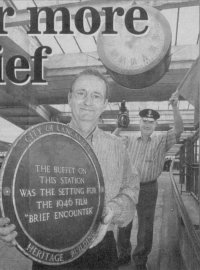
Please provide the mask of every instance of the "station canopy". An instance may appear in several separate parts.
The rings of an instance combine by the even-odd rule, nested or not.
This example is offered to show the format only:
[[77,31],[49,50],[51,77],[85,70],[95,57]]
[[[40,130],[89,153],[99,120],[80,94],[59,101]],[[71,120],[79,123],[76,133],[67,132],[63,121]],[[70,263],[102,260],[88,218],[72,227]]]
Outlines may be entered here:
[[[70,88],[71,82],[76,74],[88,67],[95,68],[108,77],[111,87],[111,94],[110,101],[100,120],[100,125],[104,130],[113,131],[116,127],[116,121],[122,99],[126,99],[126,104],[130,117],[130,122],[129,131],[139,131],[139,118],[138,114],[139,110],[146,108],[150,108],[158,110],[161,115],[158,128],[159,131],[165,131],[173,126],[173,116],[171,108],[168,103],[168,99],[178,86],[187,80],[187,75],[192,66],[199,57],[199,0],[138,0],[134,1],[124,0],[107,0],[102,1],[98,0],[53,0],[49,1],[41,0],[3,0],[3,4],[4,8],[11,6],[17,12],[14,18],[6,16],[5,29],[9,32],[7,36],[1,36],[1,40],[0,45],[5,48],[3,54],[6,60],[12,55],[20,54],[27,58],[34,55],[35,50],[41,46],[50,46],[52,49],[52,53],[44,63],[45,67],[45,74],[48,84],[44,86],[34,86],[30,84],[20,87],[8,82],[6,85],[0,86],[0,119],[1,123],[0,140],[12,141],[24,130],[33,125],[46,121],[60,121],[66,123],[70,121],[70,109],[67,103],[67,94]],[[62,5],[69,10],[72,18],[71,28],[75,31],[74,16],[78,9],[85,6],[90,6],[95,8],[99,13],[101,17],[101,22],[103,23],[105,15],[100,8],[105,7],[129,7],[135,4],[143,4],[152,6],[158,9],[166,18],[170,25],[172,33],[171,61],[169,69],[163,77],[158,82],[144,89],[126,89],[112,80],[100,59],[97,52],[97,39],[98,31],[90,36],[84,35],[76,31],[76,35],[27,35],[30,19],[29,13],[26,8],[33,7],[48,7],[57,8]],[[180,96],[179,106],[184,122],[185,130],[191,133],[194,129],[194,105]],[[91,25],[91,16],[84,15],[84,27],[90,29]],[[61,25],[61,17],[58,11],[55,20],[55,29],[60,29]],[[40,23],[40,31],[45,31],[45,20],[41,14]]]

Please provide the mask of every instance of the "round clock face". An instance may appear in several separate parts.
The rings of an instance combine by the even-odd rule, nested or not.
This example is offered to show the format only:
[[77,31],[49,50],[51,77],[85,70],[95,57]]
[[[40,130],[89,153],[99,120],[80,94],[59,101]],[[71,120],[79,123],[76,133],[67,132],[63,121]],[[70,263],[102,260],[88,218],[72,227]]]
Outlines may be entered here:
[[[148,6],[149,7],[143,7],[146,11],[148,15],[148,20],[135,20],[134,23],[135,30],[139,32],[143,30],[147,25],[148,29],[144,34],[140,35],[135,35],[129,32],[126,27],[123,17],[116,16],[114,24],[115,30],[119,33],[107,36],[100,33],[98,37],[98,52],[103,64],[113,71],[118,72],[121,74],[136,74],[144,72],[150,69],[156,65],[165,55],[169,48],[171,43],[171,32],[170,27],[168,23],[162,14],[157,10]],[[138,13],[134,13],[134,17],[136,17]]]

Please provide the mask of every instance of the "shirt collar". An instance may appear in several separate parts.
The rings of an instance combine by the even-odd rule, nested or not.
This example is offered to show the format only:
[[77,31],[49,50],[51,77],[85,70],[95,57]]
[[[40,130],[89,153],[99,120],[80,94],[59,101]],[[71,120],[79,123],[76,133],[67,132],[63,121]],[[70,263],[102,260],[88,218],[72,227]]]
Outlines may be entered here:
[[[137,140],[139,140],[143,141],[143,139],[141,135],[141,134],[137,136]],[[149,136],[147,141],[151,141],[152,140],[152,136],[151,138],[152,134],[151,136]]]
[[[98,126],[95,126],[93,130],[85,137],[84,138],[89,141],[92,141],[94,137],[95,138],[98,134],[100,129],[99,130]],[[73,129],[79,133],[83,136],[81,132],[78,127],[77,127],[73,121],[72,120],[69,124],[68,123],[69,127]]]

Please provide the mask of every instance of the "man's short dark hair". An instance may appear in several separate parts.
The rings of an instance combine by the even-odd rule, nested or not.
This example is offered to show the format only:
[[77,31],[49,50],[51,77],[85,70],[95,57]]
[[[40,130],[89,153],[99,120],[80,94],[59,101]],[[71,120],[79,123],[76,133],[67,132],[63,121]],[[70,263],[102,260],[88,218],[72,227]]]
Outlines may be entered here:
[[85,70],[81,72],[77,75],[76,76],[73,81],[71,87],[70,92],[74,91],[73,90],[73,87],[78,78],[79,78],[85,75],[91,75],[99,78],[104,81],[104,82],[106,86],[106,92],[105,99],[109,99],[109,85],[108,81],[105,76],[98,71],[94,69],[85,69]]

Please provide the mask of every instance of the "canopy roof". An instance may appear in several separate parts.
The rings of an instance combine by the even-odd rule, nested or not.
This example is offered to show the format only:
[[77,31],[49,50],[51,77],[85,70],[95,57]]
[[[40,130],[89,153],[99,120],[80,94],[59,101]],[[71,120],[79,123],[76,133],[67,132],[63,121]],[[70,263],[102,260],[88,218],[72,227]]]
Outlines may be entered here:
[[[8,81],[6,85],[0,86],[0,116],[21,128],[26,129],[30,126],[45,121],[57,121],[68,122],[70,118],[70,112],[67,102],[67,94],[71,86],[71,82],[76,74],[87,67],[93,67],[97,69],[108,77],[111,89],[111,95],[110,102],[106,111],[102,116],[101,120],[101,124],[104,129],[111,131],[116,127],[116,119],[120,103],[125,98],[130,114],[130,130],[138,130],[138,110],[149,107],[160,110],[161,116],[159,130],[167,130],[172,124],[172,113],[167,101],[171,95],[177,88],[179,84],[183,81],[186,74],[199,55],[199,0],[153,0],[149,1],[143,0],[134,1],[124,0],[111,0],[107,1],[87,0],[78,1],[62,0],[53,0],[49,1],[41,0],[3,0],[4,7],[12,6],[16,12],[16,17],[6,17],[5,27],[8,32],[8,36],[1,36],[1,40],[0,44],[4,49],[3,55],[5,59],[4,64],[13,55],[20,54],[27,58],[34,55],[35,50],[42,45],[49,45],[52,49],[53,53],[45,63],[45,77],[49,84],[45,86],[36,86],[29,84],[25,86],[18,86],[14,85]],[[91,36],[86,36],[75,31],[74,22],[71,26],[75,33],[74,35],[46,35],[28,36],[27,32],[30,20],[26,7],[33,7],[52,6],[53,9],[64,5],[70,12],[73,21],[74,15],[80,7],[87,6],[91,6],[100,12],[102,23],[104,19],[104,15],[101,9],[106,6],[120,7],[128,7],[134,3],[139,4],[147,4],[158,8],[166,18],[170,24],[172,32],[172,60],[169,69],[160,81],[149,87],[137,90],[127,89],[121,86],[112,80],[100,60],[97,53],[96,44],[97,36],[98,32]],[[186,129],[191,130],[195,127],[193,118],[194,107],[184,100],[180,100],[180,108],[185,124]],[[91,26],[91,17],[86,14],[84,23],[86,28]],[[45,30],[45,20],[41,14],[40,23],[40,31]],[[61,22],[61,18],[58,12],[55,20],[57,29],[59,29]]]

